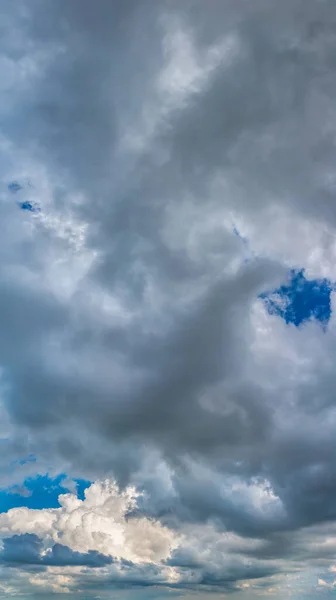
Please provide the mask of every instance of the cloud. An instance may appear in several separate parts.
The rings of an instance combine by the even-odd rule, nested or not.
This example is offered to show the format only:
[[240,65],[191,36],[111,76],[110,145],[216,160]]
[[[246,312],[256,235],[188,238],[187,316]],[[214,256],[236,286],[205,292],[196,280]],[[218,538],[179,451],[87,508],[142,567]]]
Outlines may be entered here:
[[[63,575],[69,578],[68,585],[72,586],[121,587],[125,585],[138,587],[169,586],[182,589],[197,586],[235,588],[237,580],[271,576],[280,570],[275,561],[265,565],[258,559],[243,557],[249,547],[244,548],[244,540],[233,534],[225,537],[212,526],[201,525],[196,530],[191,526],[176,530],[162,526],[158,521],[130,513],[135,509],[139,498],[132,487],[122,493],[113,482],[94,483],[85,492],[84,502],[71,494],[60,496],[61,508],[35,510],[23,508],[12,509],[0,515],[0,534],[4,536],[1,563],[12,568],[31,570],[39,567],[43,572],[41,581],[49,582],[53,568],[66,567],[69,571]],[[98,575],[91,576],[88,571],[79,572],[77,568],[98,569]],[[231,557],[226,553],[231,548]]]
[[[0,60],[2,65],[0,203],[2,222],[0,292],[0,355],[1,477],[3,487],[21,489],[27,478],[42,474],[94,481],[83,500],[70,493],[60,497],[61,507],[16,508],[0,514],[0,530],[8,557],[44,557],[43,571],[17,578],[25,593],[80,591],[103,596],[110,585],[202,590],[282,594],[287,575],[293,590],[314,594],[317,580],[330,581],[325,575],[334,545],[335,501],[335,292],[335,149],[334,6],[332,0],[214,1],[210,7],[199,1],[159,3],[100,0],[98,7],[88,0],[19,1],[1,6]],[[309,318],[313,290],[310,282],[325,282],[328,328]],[[269,311],[263,295],[281,290],[302,307],[294,325],[284,307]],[[292,272],[302,273],[309,302],[287,284]],[[55,575],[57,560],[70,569]],[[306,573],[305,560],[314,573],[314,584]],[[114,557],[112,564],[104,564],[101,555]],[[20,462],[27,456],[35,456],[34,462]]]
[[36,536],[41,536],[54,541],[57,545],[53,547],[49,560],[61,555],[58,541],[75,553],[94,552],[127,560],[137,563],[160,561],[166,558],[177,543],[173,533],[159,523],[144,517],[127,520],[127,513],[135,506],[137,494],[135,489],[129,488],[120,493],[115,483],[106,481],[105,483],[94,483],[84,491],[85,499],[81,501],[75,494],[64,494],[59,496],[60,508],[30,509],[23,507],[10,509],[7,513],[0,513],[0,532],[4,535],[23,533],[34,537],[34,545],[36,542]]
[[3,549],[0,555],[0,561],[5,564],[22,567],[26,565],[53,566],[80,566],[94,568],[102,567],[112,563],[112,558],[102,555],[97,552],[91,551],[87,553],[83,553],[72,551],[66,546],[58,543],[53,545],[51,548],[43,552],[43,543],[38,536],[31,534],[24,534],[22,535],[15,535],[9,538],[5,538],[3,544]]
[[[214,524],[183,523],[178,529],[163,527],[159,523],[129,512],[129,508],[135,509],[139,499],[132,488],[123,493],[111,482],[93,484],[86,492],[86,497],[83,502],[71,494],[60,497],[62,508],[34,510],[20,508],[11,510],[1,516],[1,533],[4,537],[1,561],[3,565],[27,572],[25,584],[52,590],[59,577],[64,577],[69,590],[86,590],[115,589],[153,587],[194,591],[200,588],[211,591],[218,589],[238,592],[244,585],[256,591],[262,586],[282,585],[283,575],[294,570],[291,561],[295,558],[297,570],[324,568],[333,560],[336,543],[336,532],[315,527],[295,533],[283,532],[262,538],[253,538],[222,531]],[[59,567],[66,568],[60,576]],[[329,536],[326,542],[326,530]]]

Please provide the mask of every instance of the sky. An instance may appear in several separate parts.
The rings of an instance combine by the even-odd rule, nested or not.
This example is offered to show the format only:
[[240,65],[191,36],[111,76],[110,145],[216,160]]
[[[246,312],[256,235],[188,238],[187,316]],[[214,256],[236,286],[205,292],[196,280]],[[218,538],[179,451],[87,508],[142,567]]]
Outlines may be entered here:
[[336,368],[336,166],[336,0],[69,0],[2,0],[0,4],[0,333],[0,598],[20,600],[158,600],[267,599],[315,600],[336,595]]

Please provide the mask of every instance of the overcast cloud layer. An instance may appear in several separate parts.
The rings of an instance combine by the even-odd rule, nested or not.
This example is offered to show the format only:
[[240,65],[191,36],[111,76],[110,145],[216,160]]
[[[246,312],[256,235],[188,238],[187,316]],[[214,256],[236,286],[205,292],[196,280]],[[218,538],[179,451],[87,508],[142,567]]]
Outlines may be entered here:
[[[336,589],[336,370],[336,327],[334,286],[336,281],[336,8],[334,0],[23,0],[0,1],[0,199],[1,219],[0,256],[0,467],[2,491],[20,497],[21,503],[0,513],[0,598],[140,599],[212,597],[313,599],[334,594]],[[331,311],[316,310],[310,319],[291,319],[302,278],[291,296],[284,297],[292,272],[302,272],[315,299],[322,287]],[[31,505],[26,481],[48,473],[51,479],[64,473],[63,491],[55,506]],[[88,482],[84,497],[76,490],[78,480]],[[307,297],[299,310],[307,310]]]

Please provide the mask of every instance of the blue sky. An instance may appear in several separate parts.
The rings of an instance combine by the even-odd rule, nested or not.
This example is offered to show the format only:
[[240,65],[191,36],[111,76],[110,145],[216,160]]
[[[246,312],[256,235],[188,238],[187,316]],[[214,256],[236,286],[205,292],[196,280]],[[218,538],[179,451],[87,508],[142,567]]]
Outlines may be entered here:
[[6,512],[13,508],[25,506],[31,509],[39,509],[58,508],[60,505],[58,499],[60,495],[75,491],[78,497],[82,500],[84,499],[84,490],[90,486],[90,482],[83,480],[72,480],[69,482],[65,474],[61,474],[56,477],[49,477],[48,474],[28,478],[20,485],[14,485],[9,488],[0,490],[0,512]]
[[289,282],[281,286],[270,293],[265,293],[261,296],[265,303],[269,313],[277,315],[284,319],[287,324],[291,323],[298,326],[312,319],[319,321],[321,325],[326,326],[331,316],[331,294],[334,289],[333,284],[327,279],[307,279],[303,269],[301,270],[291,270],[289,277]]
[[335,344],[336,221],[335,196],[335,0],[256,0],[252,3],[224,0],[158,3],[79,0],[20,0],[0,4],[1,231],[0,242],[0,598],[111,600],[232,597],[313,600],[334,595],[336,587]]

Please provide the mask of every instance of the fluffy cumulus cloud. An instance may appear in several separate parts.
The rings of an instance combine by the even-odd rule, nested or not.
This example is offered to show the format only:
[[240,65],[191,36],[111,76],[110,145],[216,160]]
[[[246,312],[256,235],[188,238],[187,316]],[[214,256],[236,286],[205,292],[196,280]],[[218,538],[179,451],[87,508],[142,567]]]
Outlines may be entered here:
[[314,598],[335,594],[336,509],[335,296],[336,274],[336,149],[335,0],[184,0],[112,2],[108,0],[3,0],[0,9],[0,151],[1,268],[0,273],[0,597],[107,599],[116,596],[127,599],[232,595],[237,598]]
[[159,523],[144,517],[126,519],[136,502],[136,493],[134,489],[130,488],[120,493],[115,484],[105,482],[100,484],[96,483],[90,486],[85,492],[85,499],[81,500],[74,494],[64,494],[59,497],[61,508],[49,509],[42,509],[14,508],[1,515],[0,529],[2,534],[24,533],[28,535],[42,535],[56,543],[60,541],[74,552],[82,552],[98,551],[107,556],[112,556],[130,561],[144,563],[166,559],[176,544],[173,533]]

